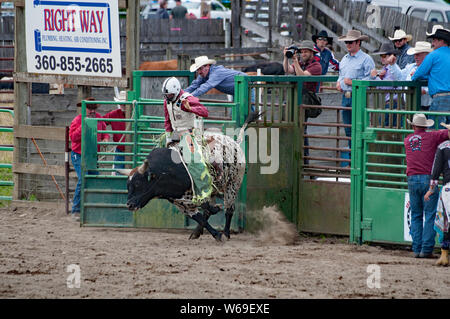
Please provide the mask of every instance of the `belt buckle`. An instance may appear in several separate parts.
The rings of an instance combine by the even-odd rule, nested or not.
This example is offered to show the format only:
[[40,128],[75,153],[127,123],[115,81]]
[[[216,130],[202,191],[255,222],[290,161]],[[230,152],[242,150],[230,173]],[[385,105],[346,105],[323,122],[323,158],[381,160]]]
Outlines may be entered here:
[[352,92],[350,91],[346,91],[344,95],[345,95],[345,98],[351,98],[352,96]]

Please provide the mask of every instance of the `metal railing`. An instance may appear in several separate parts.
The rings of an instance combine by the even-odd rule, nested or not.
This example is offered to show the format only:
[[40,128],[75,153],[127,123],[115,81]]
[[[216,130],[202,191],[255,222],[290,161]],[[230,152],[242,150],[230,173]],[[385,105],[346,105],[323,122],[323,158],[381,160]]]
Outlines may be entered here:
[[[4,145],[0,145],[0,151],[5,152],[13,152],[14,150],[14,146],[12,145],[2,144]],[[11,180],[0,180],[0,186],[13,187],[15,183]],[[0,132],[7,133],[13,133],[13,127],[11,126],[1,126],[0,128]],[[12,170],[13,165],[11,164],[13,163],[0,163],[0,169]],[[8,113],[13,117],[14,117],[14,113],[12,110],[8,109],[0,109],[1,114],[2,113]],[[8,195],[0,195],[0,200],[8,200],[8,201],[12,200],[12,196]]]

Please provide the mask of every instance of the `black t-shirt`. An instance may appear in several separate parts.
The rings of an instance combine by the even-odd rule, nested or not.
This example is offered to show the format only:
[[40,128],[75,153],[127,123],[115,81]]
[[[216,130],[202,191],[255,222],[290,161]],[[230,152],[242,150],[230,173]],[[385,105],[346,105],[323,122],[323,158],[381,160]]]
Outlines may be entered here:
[[182,6],[176,6],[172,9],[171,14],[175,19],[180,19],[185,18],[186,13],[188,12],[186,8],[186,7]]

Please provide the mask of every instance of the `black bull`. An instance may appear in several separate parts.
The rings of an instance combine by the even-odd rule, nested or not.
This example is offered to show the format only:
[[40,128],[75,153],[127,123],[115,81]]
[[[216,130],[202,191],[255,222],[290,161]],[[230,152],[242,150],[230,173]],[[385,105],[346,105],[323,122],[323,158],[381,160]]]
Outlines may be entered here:
[[[230,238],[230,229],[231,221],[234,211],[234,202],[241,184],[245,169],[245,157],[239,145],[242,141],[247,124],[257,119],[261,114],[254,112],[249,116],[240,130],[239,136],[236,142],[230,137],[220,134],[211,133],[210,138],[217,139],[215,145],[229,143],[225,148],[221,147],[216,150],[216,155],[225,151],[233,154],[231,161],[223,162],[222,168],[211,174],[217,189],[211,197],[211,201],[198,205],[192,202],[192,188],[190,176],[187,172],[178,152],[169,148],[157,148],[151,151],[142,165],[131,170],[125,170],[119,171],[129,176],[127,183],[128,194],[127,209],[134,211],[143,207],[154,198],[163,198],[176,205],[179,210],[197,222],[198,226],[191,235],[191,239],[197,238],[202,234],[203,228],[207,229],[216,240],[222,241],[222,234],[212,227],[208,222],[209,217],[222,209],[218,206],[212,206],[216,196],[223,195],[226,221],[223,232],[227,238]],[[199,212],[199,208],[203,209],[203,214]],[[215,148],[213,148],[210,152],[214,152]]]

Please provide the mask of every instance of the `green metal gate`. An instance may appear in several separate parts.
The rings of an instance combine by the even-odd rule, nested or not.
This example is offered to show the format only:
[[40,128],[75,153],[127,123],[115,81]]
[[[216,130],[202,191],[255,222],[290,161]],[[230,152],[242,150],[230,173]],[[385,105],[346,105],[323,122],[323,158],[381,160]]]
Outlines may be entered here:
[[[406,136],[414,131],[405,119],[412,119],[413,114],[417,113],[420,108],[421,86],[425,83],[392,81],[382,81],[383,88],[378,81],[353,81],[352,122],[352,133],[351,208],[350,241],[358,243],[369,242],[381,242],[405,244],[409,243],[408,194],[406,175],[406,158],[403,141]],[[398,109],[392,108],[397,93]],[[441,114],[434,112],[427,112],[419,111],[428,115]],[[386,103],[389,107],[385,108]]]
[[[14,185],[12,178],[12,169],[13,165],[9,162],[0,162],[0,186],[2,190],[0,193],[0,201],[6,200],[11,202],[12,198],[11,194],[12,192],[12,188]],[[14,149],[13,145],[3,144],[5,145],[0,145],[0,152],[9,152],[12,153]],[[13,133],[13,127],[5,126],[0,127],[0,133]],[[5,109],[1,108],[0,111],[2,113],[9,113],[13,119],[14,116],[14,111],[9,109]],[[8,156],[2,156],[2,161],[4,158],[8,158]],[[4,153],[2,154],[8,154]]]

